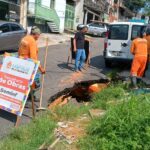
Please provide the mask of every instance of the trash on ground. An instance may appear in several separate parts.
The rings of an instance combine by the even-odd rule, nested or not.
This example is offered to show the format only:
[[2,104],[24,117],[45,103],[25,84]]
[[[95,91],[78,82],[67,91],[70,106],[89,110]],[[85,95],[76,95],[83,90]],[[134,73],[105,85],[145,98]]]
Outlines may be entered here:
[[75,142],[77,142],[77,140],[85,135],[85,130],[87,126],[89,121],[90,121],[90,117],[89,119],[88,115],[84,114],[86,115],[83,115],[79,118],[71,122],[70,121],[64,122],[60,122],[58,123],[58,127],[59,128],[55,129],[55,135],[57,138],[62,137],[64,138],[60,138],[69,144],[71,144]]

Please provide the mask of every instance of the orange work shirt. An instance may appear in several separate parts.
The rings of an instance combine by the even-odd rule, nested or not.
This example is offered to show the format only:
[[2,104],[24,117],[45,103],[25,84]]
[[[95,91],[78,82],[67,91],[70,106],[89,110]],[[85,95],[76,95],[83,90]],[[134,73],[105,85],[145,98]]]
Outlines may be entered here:
[[20,55],[18,56],[21,56],[25,58],[30,58],[34,60],[38,60],[38,49],[36,41],[31,35],[28,35],[24,37],[21,41],[18,54]]
[[136,38],[136,39],[132,41],[131,48],[130,50],[133,55],[135,55],[135,57],[140,56],[146,56],[146,58],[148,54],[147,47],[147,40],[143,38]]
[[148,54],[150,55],[150,35],[146,36],[145,35],[145,39],[147,40],[147,44],[148,48],[147,46],[148,50]]

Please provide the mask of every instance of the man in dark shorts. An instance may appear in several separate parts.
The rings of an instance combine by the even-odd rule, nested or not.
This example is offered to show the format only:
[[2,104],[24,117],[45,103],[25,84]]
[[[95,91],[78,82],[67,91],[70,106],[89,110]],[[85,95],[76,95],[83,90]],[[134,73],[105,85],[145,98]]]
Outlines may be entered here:
[[75,34],[74,41],[73,40],[74,49],[75,53],[76,52],[75,67],[75,71],[78,72],[78,71],[82,71],[82,70],[86,57],[84,46],[85,42],[85,34],[88,30],[88,27],[87,26],[83,26],[81,30]]

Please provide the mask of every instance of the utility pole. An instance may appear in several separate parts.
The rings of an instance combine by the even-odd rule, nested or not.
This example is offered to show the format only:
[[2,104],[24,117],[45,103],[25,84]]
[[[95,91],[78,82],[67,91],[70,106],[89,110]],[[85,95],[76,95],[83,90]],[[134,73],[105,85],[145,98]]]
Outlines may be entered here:
[[20,23],[26,30],[27,26],[27,0],[20,0]]

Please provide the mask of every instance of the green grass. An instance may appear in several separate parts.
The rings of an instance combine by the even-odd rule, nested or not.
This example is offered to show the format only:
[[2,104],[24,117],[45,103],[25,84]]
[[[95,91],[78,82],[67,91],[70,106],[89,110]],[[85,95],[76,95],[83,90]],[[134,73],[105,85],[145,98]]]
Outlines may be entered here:
[[[149,95],[131,95],[129,96],[127,101],[123,101],[123,102],[117,105],[107,108],[107,112],[105,116],[101,118],[93,119],[93,120],[90,124],[87,130],[87,136],[80,140],[79,144],[78,142],[79,149],[84,150],[150,150],[150,99]],[[98,93],[99,97],[97,97],[97,101],[100,102],[100,98],[102,100],[106,100],[106,101],[110,98],[115,98],[119,100],[121,97],[126,100],[126,96],[121,95],[125,92],[120,92],[124,89],[116,88],[118,90],[112,89],[111,91],[113,92],[108,91],[111,89],[106,90],[99,94]],[[105,96],[102,94],[107,94],[106,98],[101,96]],[[99,107],[103,107],[102,103],[101,105],[100,103]],[[96,101],[96,97],[95,100],[93,101]]]
[[94,95],[92,101],[93,102],[92,105],[93,108],[97,108],[106,109],[110,107],[111,105],[110,106],[109,102],[114,101],[121,101],[125,96],[125,90],[123,89],[123,85],[121,84],[114,84],[116,85],[111,85],[110,87],[105,89],[101,92]]
[[58,107],[56,108],[54,113],[46,112],[45,112],[35,119],[28,124],[15,129],[12,132],[8,137],[0,141],[0,150],[35,150],[39,148],[45,141],[49,146],[54,140],[54,130],[58,121],[63,121],[75,119],[77,117],[83,114],[88,112],[88,108],[89,107],[85,106],[78,107],[72,104],[69,104],[63,107]]
[[28,125],[22,126],[13,130],[11,134],[6,138],[2,140],[1,139],[0,145],[0,149],[3,150],[34,150],[38,149],[39,146],[45,141],[50,142],[48,143],[52,142],[53,138],[53,131],[56,126],[56,123],[49,117],[52,116],[48,112],[41,115],[37,118],[35,119],[30,123]]
[[60,120],[58,121],[62,121],[67,120],[65,121],[69,120],[72,120],[83,114],[87,114],[90,107],[91,106],[87,106],[83,105],[79,106],[79,107],[73,104],[70,104],[66,105],[62,107],[57,107],[55,110],[55,114],[56,114],[58,119]]
[[[117,83],[119,84],[114,84],[98,93],[93,96],[92,101],[89,106],[82,105],[78,106],[70,103],[62,107],[57,107],[53,113],[45,112],[35,119],[29,124],[13,130],[13,132],[6,138],[0,141],[0,150],[35,150],[39,148],[39,146],[45,142],[49,145],[54,141],[54,130],[58,121],[64,121],[71,120],[75,119],[83,114],[88,114],[89,110],[94,108],[106,110],[106,114],[102,117],[98,118],[94,118],[89,125],[87,129],[87,136],[80,140],[77,144],[79,150],[150,150],[150,94],[140,95],[136,95],[129,93],[128,89],[125,84]],[[109,103],[113,101],[115,103]]]

